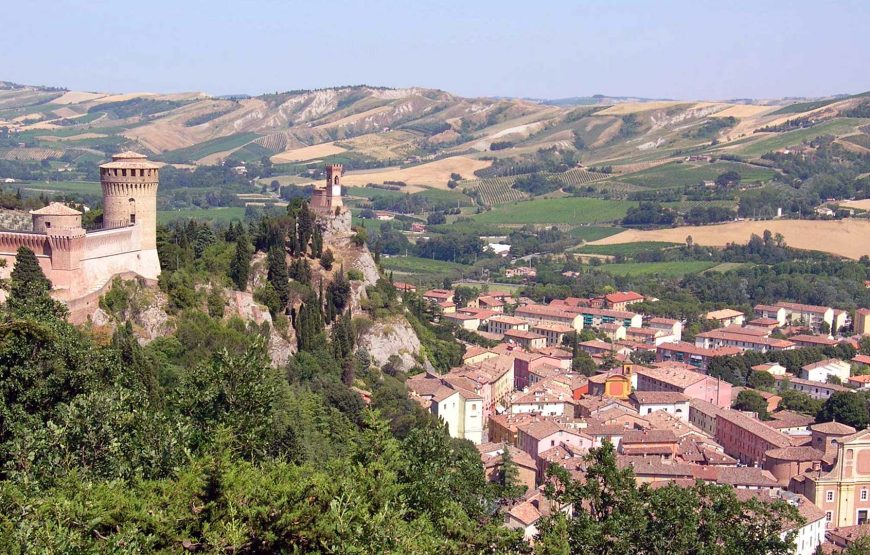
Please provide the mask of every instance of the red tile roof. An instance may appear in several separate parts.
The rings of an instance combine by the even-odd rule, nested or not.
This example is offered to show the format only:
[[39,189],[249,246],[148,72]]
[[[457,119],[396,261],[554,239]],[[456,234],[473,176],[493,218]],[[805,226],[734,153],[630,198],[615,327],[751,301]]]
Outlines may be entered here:
[[644,296],[638,293],[631,291],[625,292],[618,292],[605,295],[604,297],[606,301],[612,304],[627,302],[632,301],[642,301],[644,298]]

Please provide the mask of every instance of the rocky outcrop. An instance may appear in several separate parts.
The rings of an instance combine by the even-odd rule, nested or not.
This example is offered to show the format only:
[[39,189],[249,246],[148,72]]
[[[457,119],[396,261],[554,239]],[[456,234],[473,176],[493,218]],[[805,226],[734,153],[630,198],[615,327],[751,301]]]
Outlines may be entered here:
[[266,307],[256,302],[251,293],[236,291],[225,291],[227,298],[227,309],[225,313],[225,317],[237,316],[246,321],[250,321],[260,325],[268,323],[271,331],[267,349],[273,367],[278,367],[286,365],[288,360],[296,351],[295,335],[291,326],[288,330],[286,339],[275,327],[271,315]]
[[400,369],[406,371],[419,364],[418,359],[420,355],[421,344],[412,327],[404,317],[398,316],[389,320],[374,322],[368,330],[359,338],[358,347],[368,351],[375,365],[383,366],[391,356],[396,355],[401,360]]
[[174,323],[168,314],[159,304],[155,304],[132,316],[132,321],[136,328],[140,343],[145,344],[149,343],[159,337],[170,335],[174,332]]
[[252,293],[237,291],[225,291],[227,294],[227,310],[231,315],[235,315],[246,321],[252,321],[261,326],[265,321],[272,325],[272,318],[267,308],[254,300]]
[[337,215],[328,217],[322,216],[318,218],[318,223],[324,227],[324,239],[327,243],[333,241],[341,236],[346,236],[352,234],[352,215],[350,210],[344,210]]

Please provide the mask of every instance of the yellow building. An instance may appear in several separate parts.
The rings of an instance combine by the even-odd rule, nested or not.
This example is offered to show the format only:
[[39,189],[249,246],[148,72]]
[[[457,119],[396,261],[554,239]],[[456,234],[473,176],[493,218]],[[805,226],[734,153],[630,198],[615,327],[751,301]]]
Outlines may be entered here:
[[593,396],[603,396],[616,399],[627,400],[632,392],[632,382],[633,364],[622,364],[622,369],[611,371],[593,376],[589,378],[589,394]]
[[817,464],[815,468],[793,478],[788,489],[804,495],[825,512],[828,528],[859,525],[870,522],[870,429],[847,435],[839,435],[852,428],[838,423],[827,423],[813,426],[813,448],[826,451],[826,455],[836,453],[835,463],[827,468]]

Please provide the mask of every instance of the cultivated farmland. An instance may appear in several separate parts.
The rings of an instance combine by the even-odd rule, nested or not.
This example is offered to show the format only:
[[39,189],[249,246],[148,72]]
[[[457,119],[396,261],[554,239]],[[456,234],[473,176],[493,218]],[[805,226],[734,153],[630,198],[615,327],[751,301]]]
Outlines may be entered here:
[[665,262],[651,262],[607,264],[600,266],[600,269],[614,275],[627,276],[659,275],[667,277],[680,277],[684,275],[702,272],[715,266],[715,262],[699,261],[667,261]]
[[658,241],[683,243],[689,235],[697,245],[723,246],[729,243],[747,243],[753,233],[760,236],[767,230],[783,235],[787,244],[795,248],[820,251],[855,259],[865,255],[870,255],[870,221],[854,219],[844,220],[780,220],[732,222],[724,224],[704,226],[692,226],[644,231],[638,230],[630,230],[593,242],[596,245],[606,245],[644,241]]
[[628,208],[637,204],[629,201],[619,201],[590,198],[569,197],[556,199],[539,199],[501,205],[491,210],[475,216],[476,220],[484,223],[501,224],[554,224],[577,225],[588,223],[599,223],[610,222],[623,218]]

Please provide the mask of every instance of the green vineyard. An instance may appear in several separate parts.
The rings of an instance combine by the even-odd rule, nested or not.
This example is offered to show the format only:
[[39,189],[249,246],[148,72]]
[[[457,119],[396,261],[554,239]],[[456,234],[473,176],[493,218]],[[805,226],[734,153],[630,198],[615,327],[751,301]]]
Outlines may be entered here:
[[[480,204],[487,206],[493,206],[530,198],[528,194],[513,188],[515,181],[524,175],[487,178],[462,182],[463,187],[472,191],[477,191]],[[606,178],[608,174],[592,172],[577,168],[563,173],[544,173],[546,177],[556,180],[564,186],[572,186],[579,187]]]

